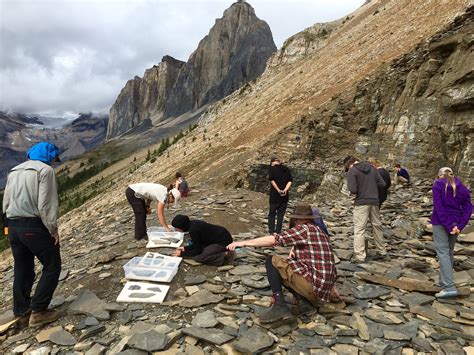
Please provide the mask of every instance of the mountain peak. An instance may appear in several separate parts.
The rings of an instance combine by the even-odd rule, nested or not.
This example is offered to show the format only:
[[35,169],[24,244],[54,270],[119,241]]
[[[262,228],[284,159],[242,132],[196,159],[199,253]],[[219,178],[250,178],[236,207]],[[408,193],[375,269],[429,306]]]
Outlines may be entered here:
[[194,111],[208,104],[216,101],[228,95],[262,74],[265,69],[267,61],[276,50],[271,31],[267,23],[259,19],[251,5],[243,1],[238,1],[225,10],[223,16],[217,20],[210,30],[208,35],[203,38],[186,63],[177,60],[170,56],[164,56],[160,64],[146,71],[143,79],[137,77],[125,86],[110,111],[108,138],[119,136],[149,118],[156,122],[169,117],[176,117],[187,112]]

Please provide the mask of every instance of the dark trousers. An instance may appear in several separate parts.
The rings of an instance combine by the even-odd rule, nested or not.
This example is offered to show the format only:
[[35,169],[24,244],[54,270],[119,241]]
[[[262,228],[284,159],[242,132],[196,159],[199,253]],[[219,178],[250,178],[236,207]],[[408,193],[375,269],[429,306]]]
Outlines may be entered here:
[[146,230],[146,205],[144,200],[135,196],[135,192],[129,187],[128,187],[125,192],[127,199],[131,206],[133,210],[135,218],[135,239],[139,240],[147,237]]
[[[287,202],[280,202],[276,203],[270,203],[269,207],[268,222],[268,229],[270,234],[275,233],[273,232],[280,233],[282,229],[284,215],[287,207]],[[275,227],[275,215],[277,218],[276,229]]]
[[212,245],[205,246],[200,254],[194,256],[194,260],[201,263],[216,266],[221,266],[224,264],[227,251],[227,247],[219,244],[210,244]]
[[[61,262],[59,245],[54,245],[54,240],[47,229],[39,218],[35,219],[13,219],[9,220],[9,238],[14,259],[14,280],[13,287],[14,315],[19,316],[24,315],[29,311],[38,312],[47,309],[58,283],[59,277],[61,270]],[[35,279],[34,262],[35,255],[43,266],[41,278],[38,283],[33,297],[31,297],[32,287]]]

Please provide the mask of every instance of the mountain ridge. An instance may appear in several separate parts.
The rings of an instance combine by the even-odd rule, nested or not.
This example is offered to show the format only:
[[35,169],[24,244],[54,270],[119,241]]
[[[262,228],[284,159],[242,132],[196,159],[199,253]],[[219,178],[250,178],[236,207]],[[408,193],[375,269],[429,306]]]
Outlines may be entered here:
[[[236,2],[224,11],[222,18],[217,19],[207,35],[199,42],[197,49],[190,56],[186,63],[178,61],[166,55],[159,65],[147,70],[143,78],[136,77],[128,82],[111,108],[107,139],[116,137],[139,124],[146,119],[151,119],[155,123],[187,113],[193,112],[206,105],[224,97],[260,75],[264,71],[267,60],[276,50],[269,26],[257,17],[251,5],[244,2]],[[162,75],[147,80],[147,72],[160,67]]]

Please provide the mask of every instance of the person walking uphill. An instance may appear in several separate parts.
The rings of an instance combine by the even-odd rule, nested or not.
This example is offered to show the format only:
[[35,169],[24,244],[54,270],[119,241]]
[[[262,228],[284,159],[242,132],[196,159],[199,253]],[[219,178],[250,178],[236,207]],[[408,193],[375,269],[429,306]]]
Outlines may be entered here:
[[[59,152],[56,146],[47,142],[41,142],[31,147],[27,154],[29,160],[11,169],[4,192],[3,209],[8,220],[9,236],[14,262],[13,303],[13,311],[19,326],[37,326],[55,321],[60,317],[59,311],[47,309],[58,283],[61,267],[58,227],[57,223],[58,209],[58,198],[56,177],[51,163],[59,161]],[[32,287],[35,280],[34,261],[35,256],[43,264],[42,274],[32,298],[31,295]]]
[[[289,194],[288,192],[291,187],[293,179],[289,168],[283,165],[278,158],[274,157],[271,160],[269,171],[269,178],[271,185],[270,187],[269,200],[268,229],[270,234],[275,232],[277,233],[281,232],[284,216],[289,199]],[[275,225],[275,215],[277,217],[276,228]]]
[[354,227],[354,262],[359,263],[364,262],[366,258],[365,235],[368,221],[370,220],[372,226],[375,244],[381,257],[386,261],[388,257],[384,240],[379,211],[379,195],[378,188],[385,188],[385,183],[380,175],[374,167],[367,162],[360,162],[356,157],[347,157],[345,163],[345,167],[347,174],[347,185],[350,192],[356,195],[354,203],[353,217]]
[[151,213],[151,202],[157,202],[157,213],[160,224],[164,227],[166,231],[171,231],[165,219],[165,204],[169,205],[169,204],[177,202],[181,196],[179,191],[172,187],[168,188],[162,185],[153,183],[137,183],[129,186],[126,190],[125,195],[133,210],[135,217],[135,240],[147,239],[146,215]]
[[296,226],[281,233],[233,243],[228,246],[229,251],[237,248],[251,246],[255,247],[290,246],[294,248],[287,259],[276,255],[266,257],[266,263],[267,275],[273,294],[274,303],[271,308],[260,316],[260,323],[272,323],[281,319],[291,317],[292,315],[284,300],[282,285],[288,288],[296,295],[300,296],[315,305],[319,300],[328,301],[339,297],[335,284],[337,275],[332,248],[329,237],[319,227],[314,224],[314,216],[310,205],[302,204],[296,206],[294,213],[290,215],[290,223]]
[[454,247],[457,240],[458,236],[468,223],[472,213],[472,208],[470,192],[453,173],[452,169],[448,167],[443,167],[438,172],[438,177],[435,181],[432,188],[433,202],[433,209],[431,218],[431,222],[433,227],[433,239],[440,265],[439,283],[442,290],[434,296],[442,298],[456,297],[458,292],[455,286],[453,275],[454,255]]
[[221,226],[208,223],[204,221],[196,220],[190,220],[188,216],[182,215],[178,215],[173,218],[172,225],[175,229],[181,232],[188,232],[191,238],[192,244],[188,246],[177,248],[173,254],[174,256],[178,256],[186,258],[192,257],[195,261],[205,264],[220,266],[232,263],[235,256],[235,252],[227,250],[226,246],[233,242],[232,236],[228,230]]

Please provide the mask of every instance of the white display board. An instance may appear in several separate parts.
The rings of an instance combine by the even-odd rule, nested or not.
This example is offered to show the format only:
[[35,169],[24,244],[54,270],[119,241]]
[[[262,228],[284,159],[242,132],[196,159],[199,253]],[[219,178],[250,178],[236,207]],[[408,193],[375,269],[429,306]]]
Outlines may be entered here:
[[[150,228],[147,232],[148,238],[148,243],[145,248],[153,248],[164,247],[175,248],[179,247],[183,243],[184,237],[184,233],[178,232],[166,232],[154,230]],[[155,226],[151,228],[156,228]]]
[[164,300],[169,290],[170,286],[166,285],[156,284],[151,283],[141,282],[128,281],[120,293],[116,300],[118,302],[129,302],[152,303],[162,303]]

